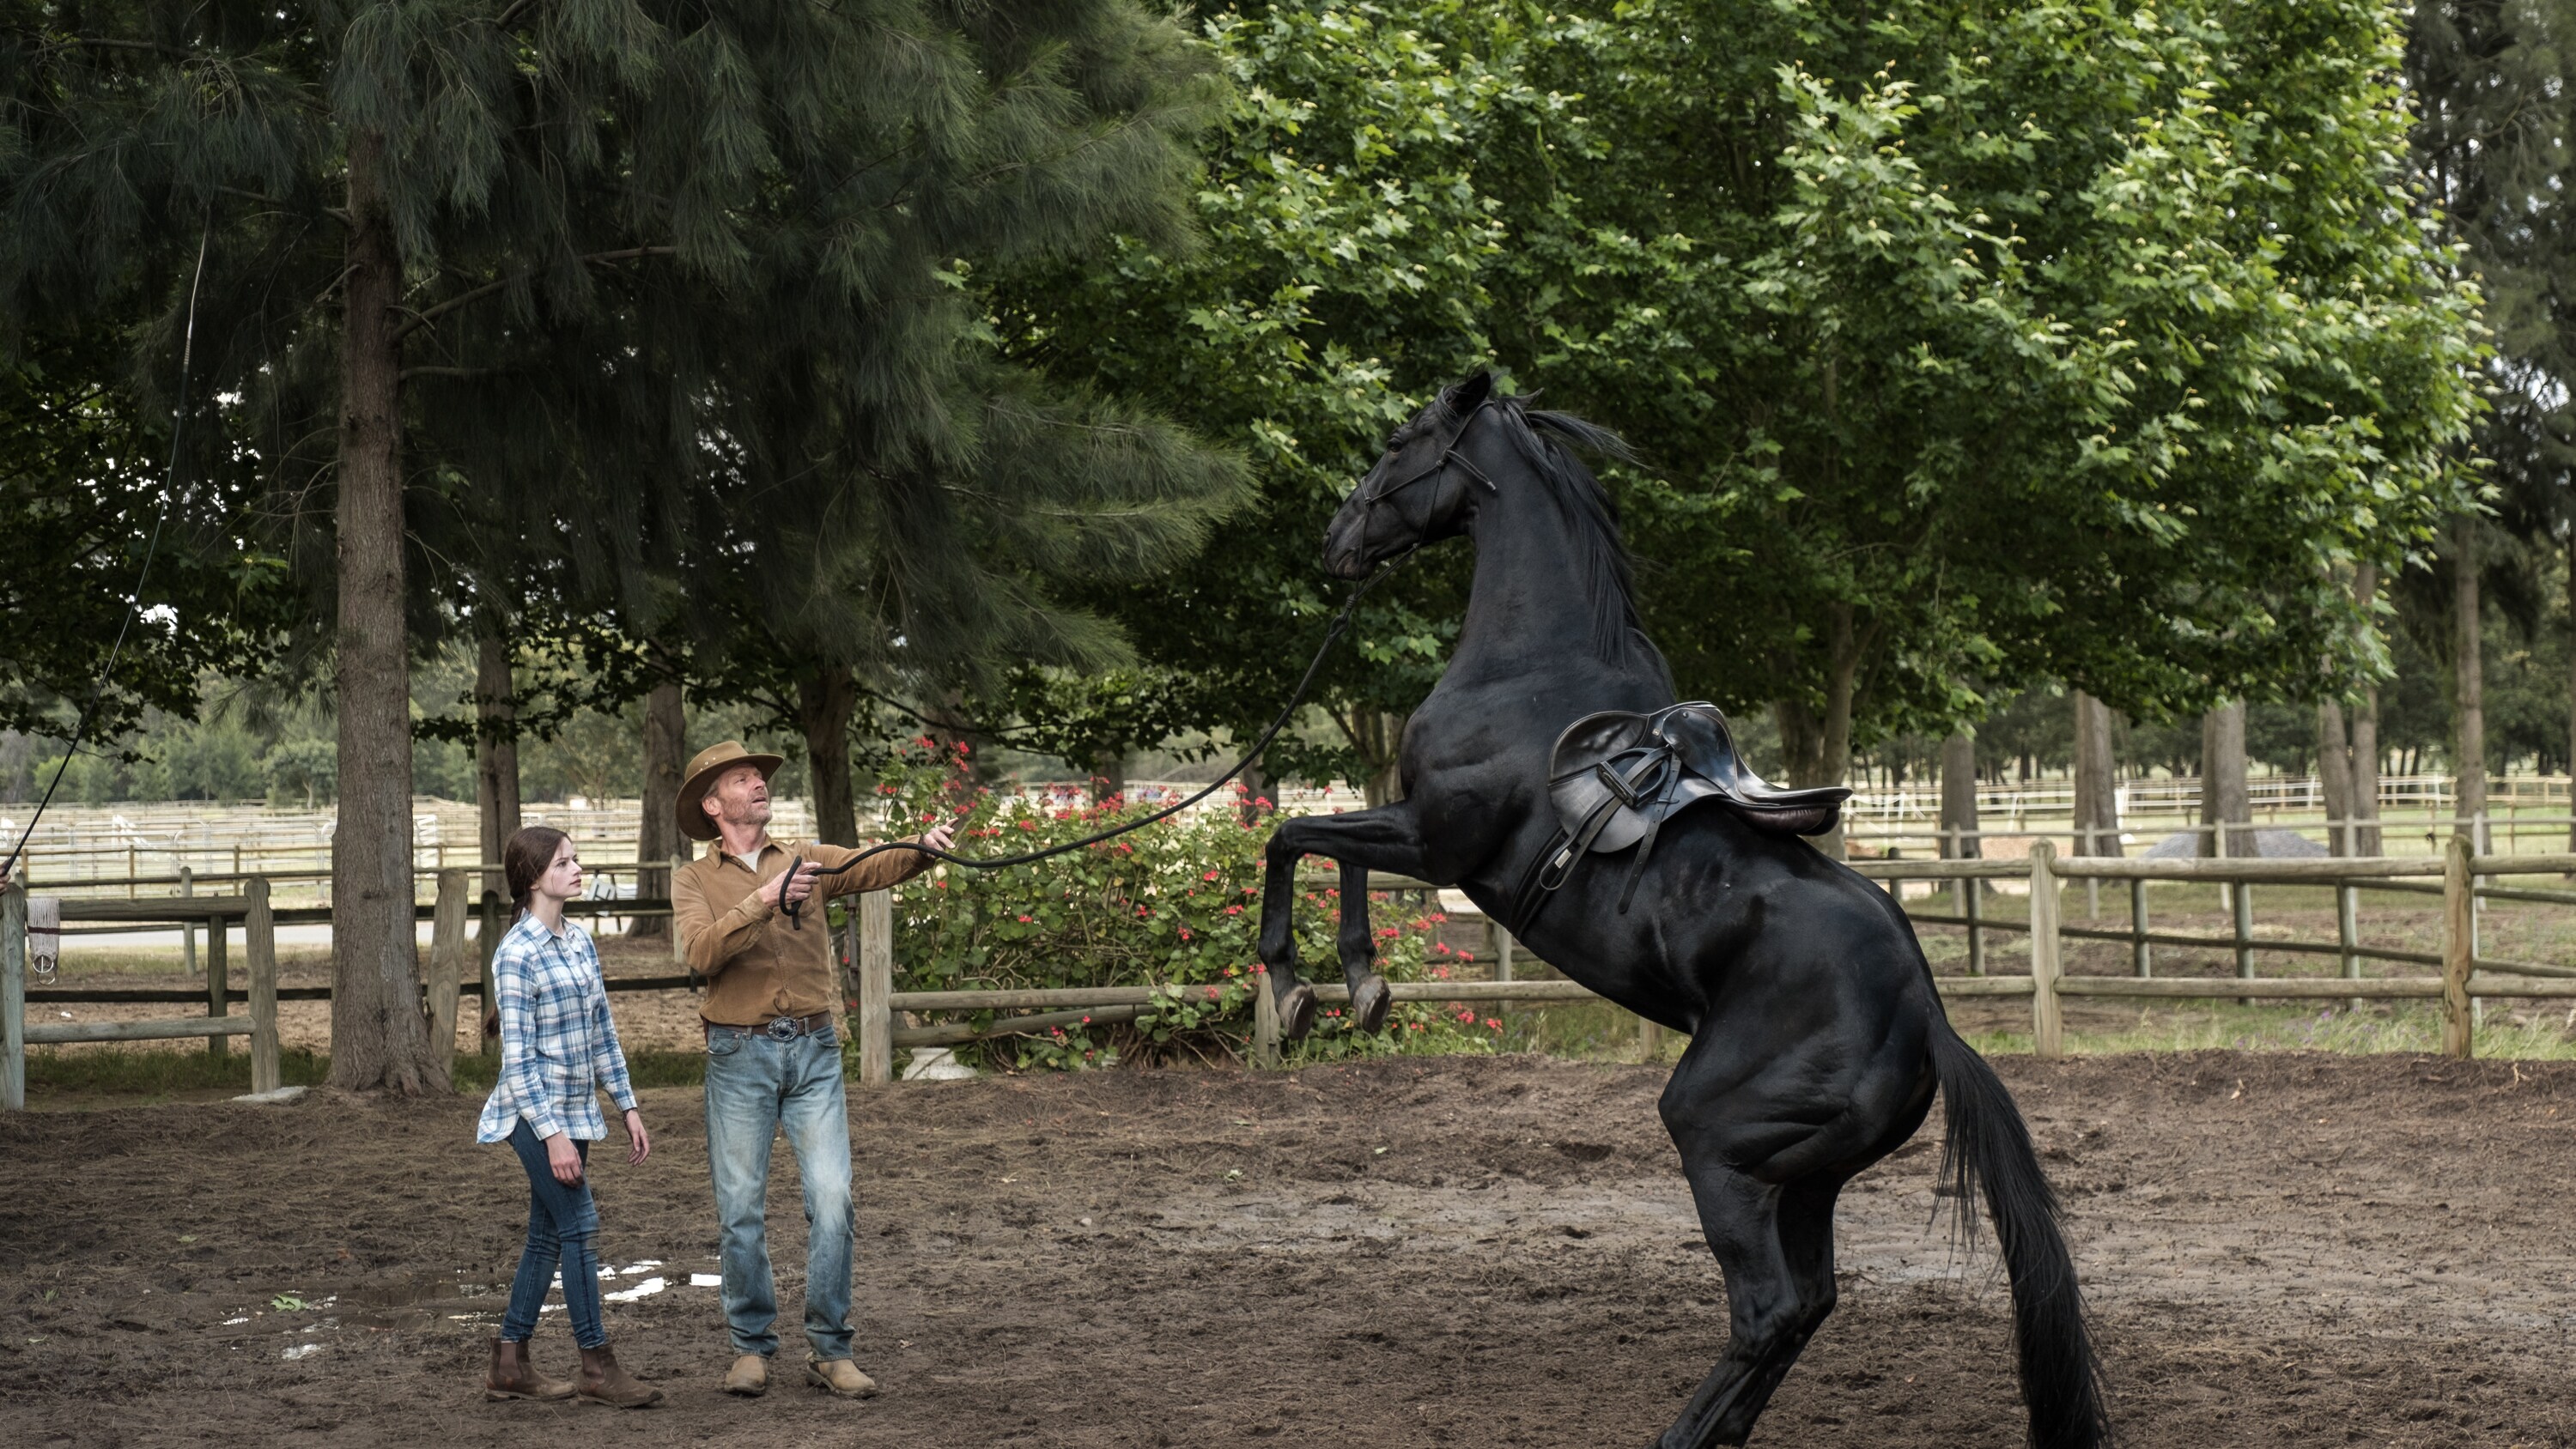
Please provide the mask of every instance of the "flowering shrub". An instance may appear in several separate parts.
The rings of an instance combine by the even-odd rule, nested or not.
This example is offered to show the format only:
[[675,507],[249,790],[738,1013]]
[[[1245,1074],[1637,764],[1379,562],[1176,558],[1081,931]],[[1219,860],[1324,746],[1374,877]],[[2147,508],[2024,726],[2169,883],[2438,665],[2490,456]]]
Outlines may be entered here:
[[[1029,865],[987,872],[942,865],[894,892],[895,990],[965,990],[1147,985],[1159,989],[1155,1006],[1131,1023],[1078,1023],[1041,1037],[1011,1037],[959,1047],[960,1058],[1013,1068],[1070,1068],[1248,1053],[1261,972],[1255,950],[1269,819],[1247,826],[1236,810],[1216,810],[1157,823],[1119,838]],[[1118,801],[1063,807],[993,794],[968,780],[962,743],[945,756],[925,738],[900,751],[876,787],[887,803],[889,832],[917,831],[945,814],[955,820],[959,855],[1020,854],[1079,838],[1150,813],[1154,807]],[[1397,1003],[1378,1036],[1347,1031],[1343,1008],[1327,1006],[1306,1040],[1282,1046],[1291,1061],[1313,1061],[1397,1051],[1490,1050],[1499,1027],[1454,1004]],[[1441,917],[1376,893],[1371,901],[1380,970],[1391,981],[1439,979],[1449,974],[1430,949]],[[1339,891],[1301,886],[1297,923],[1300,969],[1310,979],[1338,982]],[[982,1026],[1006,1012],[940,1014]]]

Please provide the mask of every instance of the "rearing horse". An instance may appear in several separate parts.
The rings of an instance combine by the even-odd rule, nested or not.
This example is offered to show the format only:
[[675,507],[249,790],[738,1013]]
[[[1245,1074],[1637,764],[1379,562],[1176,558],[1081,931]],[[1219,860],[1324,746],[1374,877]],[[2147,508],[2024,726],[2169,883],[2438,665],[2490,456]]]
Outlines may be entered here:
[[2010,1276],[2020,1376],[2035,1449],[2093,1449],[2108,1439],[2097,1366],[2053,1194],[2010,1093],[1949,1024],[1909,921],[1883,891],[1799,839],[1761,832],[1724,807],[1701,807],[1671,820],[1623,912],[1618,873],[1588,861],[1527,920],[1512,912],[1558,825],[1548,792],[1551,747],[1568,724],[1597,710],[1652,711],[1674,702],[1668,666],[1636,622],[1625,555],[1605,492],[1566,446],[1618,447],[1606,432],[1502,395],[1482,372],[1451,388],[1403,428],[1328,528],[1324,558],[1333,574],[1353,579],[1410,548],[1464,534],[1477,550],[1473,592],[1450,666],[1407,725],[1398,759],[1406,798],[1386,807],[1284,820],[1269,843],[1260,954],[1291,1036],[1312,1026],[1316,994],[1298,979],[1290,922],[1296,861],[1311,853],[1341,864],[1340,952],[1358,1026],[1378,1029],[1389,1004],[1369,933],[1366,872],[1377,869],[1459,889],[1565,975],[1690,1041],[1659,1103],[1727,1288],[1731,1334],[1724,1354],[1659,1441],[1663,1449],[1744,1444],[1769,1397],[1836,1302],[1831,1217],[1842,1185],[1916,1132],[1937,1089],[1946,1107],[1947,1143],[1940,1174],[1962,1200],[1980,1188]]

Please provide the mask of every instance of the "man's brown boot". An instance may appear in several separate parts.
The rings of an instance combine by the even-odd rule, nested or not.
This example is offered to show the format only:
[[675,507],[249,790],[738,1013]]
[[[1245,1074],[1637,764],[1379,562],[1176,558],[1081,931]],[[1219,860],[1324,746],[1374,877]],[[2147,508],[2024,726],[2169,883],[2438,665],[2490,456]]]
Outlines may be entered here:
[[495,1336],[492,1361],[484,1386],[487,1399],[496,1401],[513,1399],[560,1400],[571,1397],[575,1390],[571,1383],[546,1378],[534,1368],[529,1358],[526,1343],[508,1341]]
[[725,1393],[747,1397],[758,1397],[765,1393],[767,1385],[766,1358],[756,1354],[745,1354],[737,1356],[721,1379],[721,1387]]
[[848,1398],[867,1398],[879,1391],[874,1380],[856,1368],[853,1361],[846,1359],[822,1360],[809,1358],[806,1375],[809,1385],[822,1387],[836,1396]]
[[604,1345],[595,1349],[580,1349],[581,1368],[576,1395],[582,1400],[620,1408],[640,1408],[659,1404],[664,1397],[661,1391],[635,1379],[619,1366],[610,1347]]

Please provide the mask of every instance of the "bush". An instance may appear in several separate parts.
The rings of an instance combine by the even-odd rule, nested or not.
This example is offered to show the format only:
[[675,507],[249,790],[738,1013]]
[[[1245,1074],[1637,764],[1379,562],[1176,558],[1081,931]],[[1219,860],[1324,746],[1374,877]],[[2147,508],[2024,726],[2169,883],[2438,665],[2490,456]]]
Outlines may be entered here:
[[[974,990],[1151,984],[1163,993],[1153,1009],[1130,1024],[1079,1024],[1044,1035],[1003,1038],[957,1048],[960,1058],[1011,1068],[1063,1068],[1220,1057],[1248,1052],[1260,969],[1255,953],[1265,845],[1272,827],[1268,801],[1245,802],[1262,813],[1251,825],[1234,809],[1207,809],[1033,864],[986,872],[943,865],[894,892],[896,990]],[[890,830],[955,817],[960,855],[1019,854],[1081,838],[1151,813],[1155,806],[1121,801],[1067,808],[995,795],[971,782],[962,743],[943,753],[923,738],[900,751],[876,786],[891,806]],[[1329,1007],[1306,1041],[1283,1046],[1292,1061],[1306,1062],[1400,1051],[1489,1051],[1499,1027],[1456,1004],[1398,1003],[1382,1035],[1349,1031],[1341,1009]],[[1443,915],[1396,907],[1384,892],[1371,899],[1379,969],[1391,982],[1444,978],[1429,947]],[[1309,979],[1338,980],[1339,891],[1300,885],[1297,927],[1300,969]],[[940,1018],[988,1025],[1000,1012],[940,1013]]]

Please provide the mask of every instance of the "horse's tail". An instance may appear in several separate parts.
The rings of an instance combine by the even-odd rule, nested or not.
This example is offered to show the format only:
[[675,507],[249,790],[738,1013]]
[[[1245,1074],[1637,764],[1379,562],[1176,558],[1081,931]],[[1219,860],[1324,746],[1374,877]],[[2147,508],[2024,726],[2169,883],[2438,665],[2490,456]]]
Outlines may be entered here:
[[1972,1236],[1976,1217],[1970,1190],[1980,1188],[2003,1255],[2013,1300],[2019,1375],[2030,1418],[2029,1442],[2033,1449],[2096,1449],[2110,1440],[2099,1370],[2071,1257],[2060,1230],[2058,1201],[2039,1164],[2027,1127],[2010,1094],[1984,1059],[1936,1012],[1931,1041],[1932,1064],[1944,1103],[1947,1139],[1937,1178],[1958,1200],[1962,1233]]

